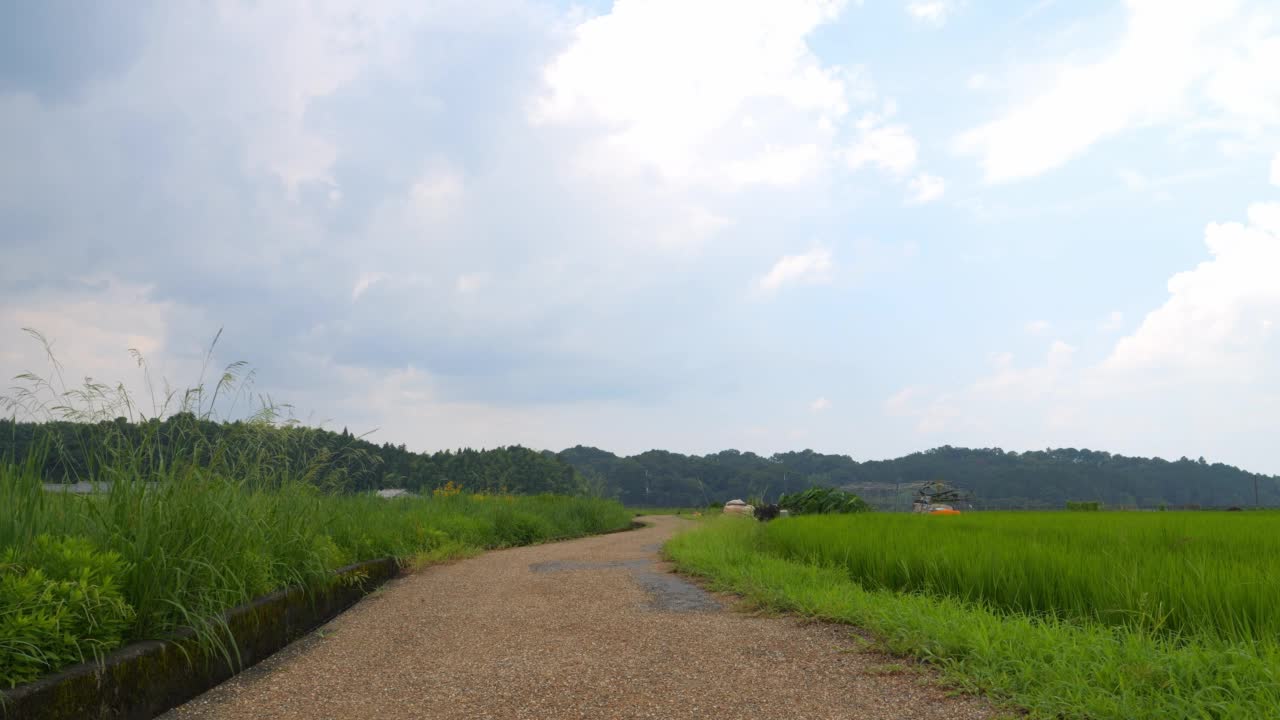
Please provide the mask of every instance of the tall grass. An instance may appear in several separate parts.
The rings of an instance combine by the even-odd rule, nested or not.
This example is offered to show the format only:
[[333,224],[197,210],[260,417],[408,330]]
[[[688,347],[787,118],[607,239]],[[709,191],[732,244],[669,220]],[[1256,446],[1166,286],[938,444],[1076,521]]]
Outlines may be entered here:
[[[1280,716],[1280,641],[1271,617],[1256,608],[1275,596],[1273,575],[1276,515],[984,513],[958,517],[885,516],[799,517],[764,525],[732,518],[707,523],[670,541],[665,550],[682,571],[700,574],[765,606],[865,627],[890,651],[913,655],[938,666],[952,685],[1027,709],[1037,718],[1143,719],[1190,718],[1268,718]],[[1215,562],[1243,573],[1233,579],[1215,569]],[[1171,600],[1179,590],[1193,596],[1180,604]],[[1166,577],[1177,569],[1192,578]],[[1189,549],[1208,535],[1204,549]]]
[[[371,495],[331,496],[302,481],[284,481],[263,488],[191,468],[174,469],[167,475],[130,478],[117,475],[108,493],[97,497],[45,492],[31,469],[0,464],[0,598],[9,598],[0,612],[0,686],[27,681],[66,664],[86,660],[131,640],[162,638],[181,626],[193,627],[215,643],[220,612],[289,585],[319,589],[333,581],[332,570],[360,560],[394,556],[407,563],[419,558],[444,559],[481,549],[521,545],[617,529],[630,523],[630,514],[617,503],[585,497],[456,496],[386,500]],[[49,585],[77,580],[88,567],[96,567],[103,555],[115,558],[107,595],[128,606],[111,617],[128,617],[128,624],[103,636],[87,630],[80,642],[52,651],[54,633],[28,632],[27,624],[44,618],[57,625],[45,612],[74,596],[78,588],[66,587],[49,595]],[[81,542],[76,547],[96,555],[53,569],[41,543],[67,539]],[[4,593],[5,582],[31,584],[34,573],[39,577],[26,594]],[[109,619],[86,607],[84,626],[91,628]],[[102,589],[103,583],[92,578],[82,587]]]
[[[222,611],[289,585],[317,590],[334,582],[334,569],[357,561],[393,556],[407,563],[465,555],[483,549],[527,544],[626,527],[631,515],[618,503],[591,498],[546,496],[518,497],[442,493],[434,497],[386,500],[372,495],[342,495],[325,491],[327,456],[322,451],[300,462],[281,451],[282,420],[268,401],[242,419],[233,432],[203,438],[198,420],[214,419],[217,401],[237,398],[238,363],[224,372],[214,391],[188,390],[173,407],[190,417],[189,432],[147,433],[148,417],[130,413],[145,431],[127,434],[111,419],[119,412],[135,413],[137,405],[123,387],[88,382],[69,390],[61,387],[61,368],[55,364],[52,382],[32,375],[6,406],[31,418],[83,421],[82,446],[88,449],[88,478],[105,491],[87,496],[44,491],[41,453],[30,453],[22,465],[0,457],[0,688],[27,681],[71,663],[92,659],[130,640],[164,638],[180,627],[191,627],[217,650]],[[42,453],[60,452],[51,440],[42,446]],[[170,399],[157,404],[162,414]]]

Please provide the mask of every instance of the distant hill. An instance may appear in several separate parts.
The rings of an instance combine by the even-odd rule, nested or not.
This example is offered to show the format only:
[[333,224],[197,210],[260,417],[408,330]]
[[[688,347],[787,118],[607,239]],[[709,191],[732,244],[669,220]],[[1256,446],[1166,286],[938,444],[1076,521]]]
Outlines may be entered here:
[[1184,458],[1174,462],[1069,448],[1019,453],[993,449],[937,448],[891,460],[858,462],[845,455],[820,454],[809,450],[764,456],[730,449],[702,457],[655,450],[624,458],[598,448],[579,446],[558,452],[509,447],[418,453],[390,443],[376,444],[348,433],[299,426],[273,427],[259,423],[215,422],[180,413],[165,419],[132,424],[123,418],[96,423],[0,421],[0,462],[36,462],[49,482],[92,480],[103,453],[118,459],[119,448],[146,448],[132,453],[130,463],[144,473],[151,464],[178,457],[205,462],[216,447],[222,465],[234,474],[239,457],[253,473],[268,469],[304,475],[325,488],[347,492],[399,487],[426,493],[451,481],[473,491],[590,493],[613,497],[631,506],[702,506],[758,496],[768,498],[818,485],[848,488],[882,510],[907,509],[917,486],[938,479],[973,493],[976,508],[1062,508],[1068,500],[1098,500],[1109,506],[1156,506],[1253,507],[1255,486],[1262,506],[1280,506],[1280,478],[1250,473],[1228,465]]
[[970,449],[945,446],[890,460],[858,462],[848,456],[820,454],[809,450],[764,456],[732,449],[704,456],[690,456],[656,450],[624,458],[596,448],[579,446],[565,450],[557,455],[589,480],[629,505],[672,506],[700,506],[737,497],[762,496],[773,500],[779,494],[817,485],[846,487],[882,509],[907,509],[917,486],[938,479],[973,493],[976,508],[1062,508],[1068,500],[1098,500],[1109,506],[1154,506],[1253,507],[1256,494],[1261,506],[1280,506],[1280,478],[1247,472],[1233,466],[1183,458],[1176,461],[1136,457],[1072,448],[1017,453],[998,449]]

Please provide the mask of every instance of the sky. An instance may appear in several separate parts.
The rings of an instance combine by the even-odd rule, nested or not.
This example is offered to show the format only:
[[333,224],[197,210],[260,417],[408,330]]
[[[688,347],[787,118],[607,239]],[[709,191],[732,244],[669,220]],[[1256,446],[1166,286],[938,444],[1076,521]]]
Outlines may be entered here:
[[[657,448],[700,454],[730,448],[766,453],[805,448],[877,460],[945,444],[1013,450],[1078,447],[1174,459],[1185,455],[1280,474],[1280,7],[1273,2],[1173,0],[981,2],[977,0],[605,0],[571,4],[539,0],[243,2],[49,0],[9,7],[0,44],[0,376],[51,372],[43,350],[22,328],[43,332],[69,377],[145,385],[194,386],[214,335],[213,367],[244,359],[255,368],[254,389],[292,406],[299,419],[422,450],[519,444],[553,450],[584,443],[627,454]],[[147,358],[145,376],[128,350]]]

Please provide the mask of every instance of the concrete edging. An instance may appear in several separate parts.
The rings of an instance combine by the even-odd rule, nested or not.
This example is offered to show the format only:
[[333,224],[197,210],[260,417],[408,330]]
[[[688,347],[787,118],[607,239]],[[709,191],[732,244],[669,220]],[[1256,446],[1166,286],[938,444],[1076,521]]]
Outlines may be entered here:
[[312,595],[302,588],[281,590],[225,612],[223,616],[239,657],[208,651],[199,645],[192,629],[181,630],[171,640],[134,642],[109,654],[101,661],[78,664],[50,676],[10,689],[0,689],[0,717],[28,720],[74,720],[97,718],[108,720],[148,720],[204,692],[262,660],[338,614],[400,572],[398,561],[390,557],[357,563],[335,571],[339,581],[325,591]]
[[[98,662],[81,663],[33,682],[10,689],[0,688],[0,718],[20,718],[24,720],[148,720],[205,692],[259,662],[344,611],[379,586],[401,573],[397,559],[389,557],[354,564],[335,571],[339,582],[315,596],[298,587],[281,590],[225,612],[223,616],[238,654],[229,661],[224,654],[202,648],[191,629],[181,629],[170,640],[137,642],[117,649]],[[648,527],[633,519],[629,525],[602,533],[609,534]]]

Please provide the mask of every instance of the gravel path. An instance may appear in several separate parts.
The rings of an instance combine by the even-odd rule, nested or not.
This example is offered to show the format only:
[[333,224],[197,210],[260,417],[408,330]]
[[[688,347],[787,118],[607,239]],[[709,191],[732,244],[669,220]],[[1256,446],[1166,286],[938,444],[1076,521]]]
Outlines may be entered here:
[[163,716],[167,720],[221,719],[434,718],[753,718],[964,719],[993,717],[990,708],[976,698],[948,698],[927,675],[887,657],[858,650],[848,628],[731,612],[728,598],[711,595],[669,573],[658,557],[658,546],[687,520],[654,516],[642,530],[490,553],[454,564],[434,567],[396,580],[311,635],[220,686]]

